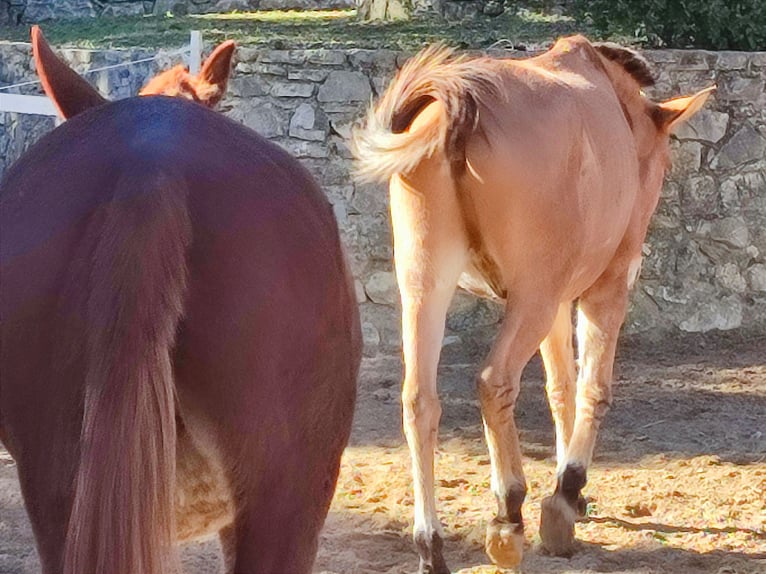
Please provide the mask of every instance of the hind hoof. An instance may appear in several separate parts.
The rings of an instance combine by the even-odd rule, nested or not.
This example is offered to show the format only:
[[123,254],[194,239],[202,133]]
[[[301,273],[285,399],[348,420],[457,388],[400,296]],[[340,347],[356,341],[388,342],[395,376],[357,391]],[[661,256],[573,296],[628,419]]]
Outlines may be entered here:
[[487,528],[485,543],[485,550],[487,555],[494,564],[502,568],[515,568],[519,566],[523,557],[523,526],[520,524],[508,523],[493,520]]
[[540,534],[544,549],[551,554],[557,556],[569,557],[575,552],[576,544],[574,533],[574,524],[578,517],[578,510],[574,509],[563,497],[554,495],[544,499],[541,506]]

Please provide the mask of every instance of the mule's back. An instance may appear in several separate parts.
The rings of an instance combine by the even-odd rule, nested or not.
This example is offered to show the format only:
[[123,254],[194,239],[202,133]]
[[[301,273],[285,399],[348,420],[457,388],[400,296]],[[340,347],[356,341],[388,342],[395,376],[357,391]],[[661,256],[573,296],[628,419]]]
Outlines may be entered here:
[[550,52],[533,59],[521,61],[484,59],[479,64],[494,69],[498,95],[480,100],[475,133],[467,139],[465,160],[470,166],[457,182],[471,207],[473,222],[489,258],[502,269],[504,285],[530,281],[529,271],[545,261],[545,274],[533,290],[555,286],[561,290],[555,297],[575,297],[601,274],[624,236],[639,190],[639,166],[633,134],[611,83],[597,62],[583,57],[580,46],[571,47],[564,40]]

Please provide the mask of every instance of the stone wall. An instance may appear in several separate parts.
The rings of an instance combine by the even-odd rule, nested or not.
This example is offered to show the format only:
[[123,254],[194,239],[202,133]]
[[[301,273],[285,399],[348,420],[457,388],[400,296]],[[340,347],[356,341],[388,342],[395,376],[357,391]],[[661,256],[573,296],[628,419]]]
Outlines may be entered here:
[[320,9],[337,9],[354,7],[354,0],[0,0],[0,24],[34,23],[54,19],[90,18],[100,16],[135,16],[147,14],[163,14],[170,12],[180,16],[190,13],[201,13],[257,10]]
[[[715,53],[699,51],[650,51],[645,54],[657,70],[658,82],[651,94],[658,99],[689,93],[717,82],[719,89],[706,108],[673,140],[673,165],[644,250],[645,258],[642,274],[633,296],[626,331],[658,339],[680,332],[743,329],[766,333],[766,53]],[[352,124],[360,118],[372,96],[379,94],[406,55],[388,51],[347,50],[270,51],[241,47],[223,112],[290,150],[317,176],[333,203],[352,261],[368,353],[393,352],[399,348],[399,324],[385,186],[354,184],[349,174],[351,163],[348,140]],[[492,337],[501,314],[499,306],[459,294],[449,315],[445,349],[452,357],[475,357]],[[48,120],[0,114],[0,170],[53,124]],[[32,77],[28,45],[0,45],[0,85]],[[96,82],[113,98],[134,93],[152,69],[122,70]],[[136,59],[143,54],[110,52],[86,53],[69,51],[64,54],[80,68],[119,57]]]

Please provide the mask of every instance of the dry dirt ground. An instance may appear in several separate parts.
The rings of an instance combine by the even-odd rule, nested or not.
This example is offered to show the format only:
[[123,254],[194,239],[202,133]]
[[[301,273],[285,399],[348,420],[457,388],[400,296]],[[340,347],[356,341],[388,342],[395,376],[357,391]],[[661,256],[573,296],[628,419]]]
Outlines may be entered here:
[[[602,430],[586,493],[591,501],[589,518],[576,526],[581,550],[571,559],[552,558],[540,552],[537,530],[540,499],[551,492],[554,484],[553,431],[545,399],[539,360],[535,359],[526,370],[517,412],[529,492],[525,507],[527,548],[522,573],[684,573],[745,574],[766,573],[766,338],[726,340],[698,337],[657,345],[624,343],[619,353],[614,404]],[[358,404],[352,441],[344,457],[337,493],[323,534],[315,572],[329,574],[402,574],[416,571],[417,560],[409,538],[412,504],[408,456],[400,428],[398,389],[401,367],[398,358],[366,359],[360,381]],[[454,571],[487,574],[501,572],[489,566],[481,546],[485,525],[495,506],[488,489],[489,461],[483,441],[473,381],[476,364],[452,364],[441,367],[440,389],[443,407],[440,447],[437,458],[437,495],[446,533],[447,559]],[[38,571],[33,539],[23,508],[13,462],[0,449],[0,574],[30,574]],[[219,562],[217,542],[186,546],[183,551],[187,574],[217,573]]]

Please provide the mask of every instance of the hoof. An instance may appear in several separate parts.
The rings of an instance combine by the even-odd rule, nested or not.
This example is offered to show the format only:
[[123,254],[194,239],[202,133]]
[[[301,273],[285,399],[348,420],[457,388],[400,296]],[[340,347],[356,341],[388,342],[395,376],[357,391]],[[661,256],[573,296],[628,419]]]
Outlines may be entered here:
[[524,540],[522,524],[507,523],[493,520],[487,528],[485,544],[485,550],[487,555],[494,564],[502,568],[515,568],[519,566],[523,557],[523,546]]
[[416,533],[414,538],[420,559],[418,574],[450,574],[450,570],[447,566],[443,556],[443,542],[439,534],[434,532],[429,539],[424,533]]
[[418,574],[451,574],[449,569],[443,561],[434,565],[428,563],[421,558],[420,563],[418,570]]
[[563,497],[554,495],[544,499],[541,506],[540,534],[544,549],[554,556],[570,557],[575,551],[574,524],[578,517],[578,509],[573,508]]

